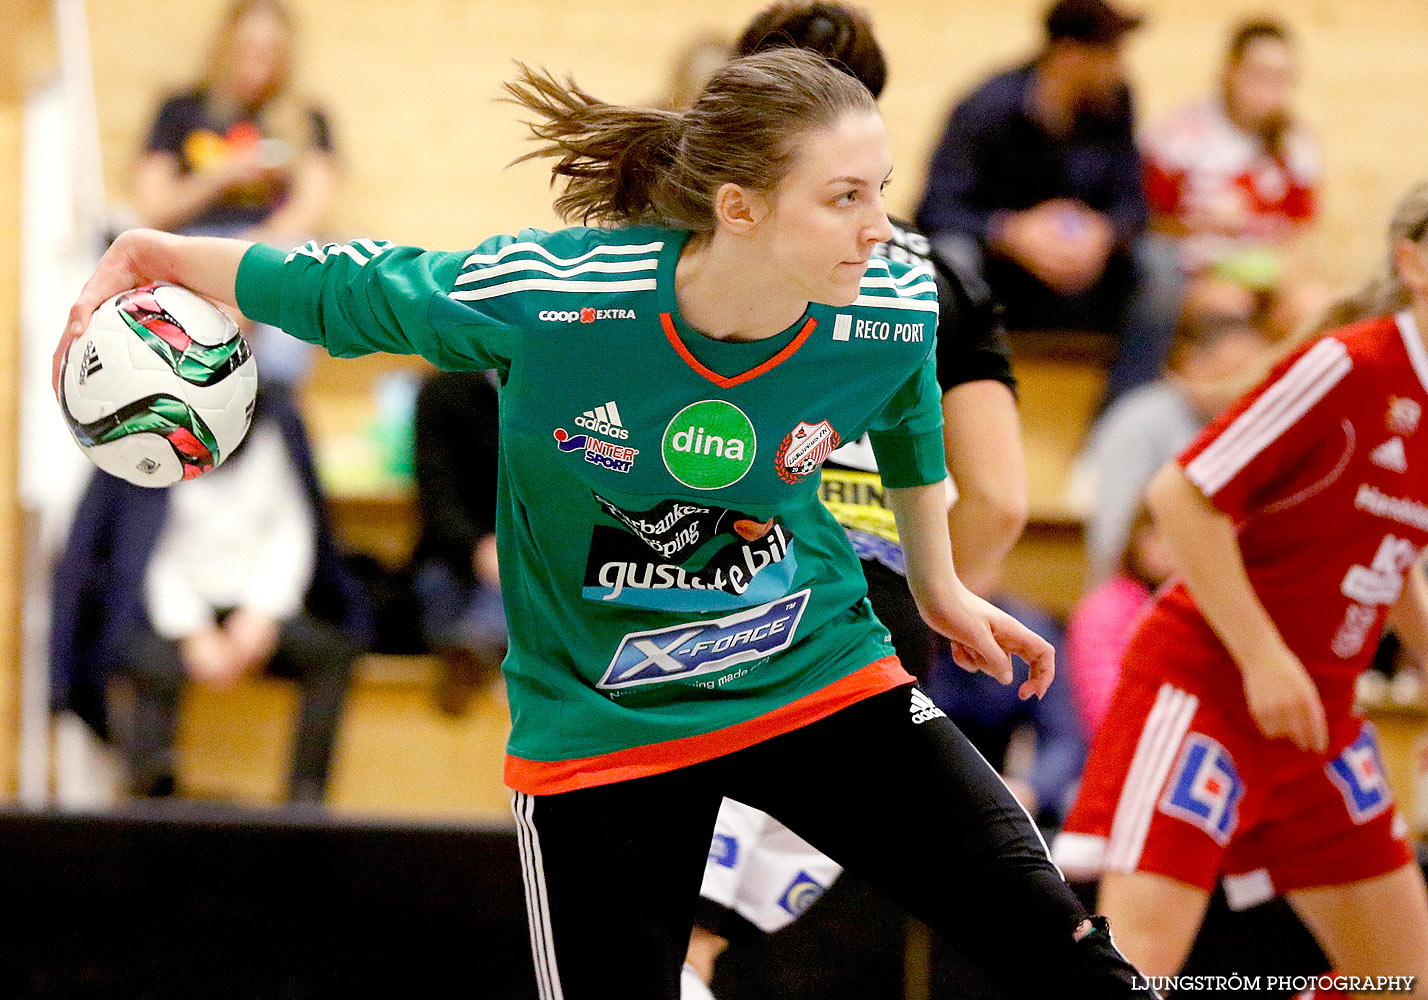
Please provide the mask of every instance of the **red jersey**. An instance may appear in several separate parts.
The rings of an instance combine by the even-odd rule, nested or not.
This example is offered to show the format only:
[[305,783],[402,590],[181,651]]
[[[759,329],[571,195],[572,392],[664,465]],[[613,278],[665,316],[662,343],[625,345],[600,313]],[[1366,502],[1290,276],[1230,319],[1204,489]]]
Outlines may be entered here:
[[[1252,586],[1288,645],[1316,681],[1330,713],[1349,711],[1354,677],[1369,663],[1387,614],[1428,541],[1428,429],[1416,434],[1428,393],[1428,358],[1411,313],[1405,312],[1332,331],[1285,358],[1266,381],[1210,424],[1178,460],[1189,480],[1238,526],[1239,544]],[[1170,630],[1185,654],[1127,666],[1221,691],[1229,683],[1240,690],[1240,675],[1181,582],[1163,590],[1141,629]],[[1227,672],[1209,665],[1221,660]]]
[[1238,128],[1227,117],[1222,101],[1203,101],[1174,113],[1151,129],[1143,150],[1147,196],[1153,211],[1188,223],[1198,213],[1232,198],[1244,213],[1239,232],[1197,232],[1183,242],[1187,265],[1194,272],[1208,266],[1234,250],[1263,243],[1277,244],[1291,235],[1295,226],[1314,217],[1320,178],[1320,159],[1316,140],[1298,124],[1291,126],[1279,150],[1271,153],[1260,138]]

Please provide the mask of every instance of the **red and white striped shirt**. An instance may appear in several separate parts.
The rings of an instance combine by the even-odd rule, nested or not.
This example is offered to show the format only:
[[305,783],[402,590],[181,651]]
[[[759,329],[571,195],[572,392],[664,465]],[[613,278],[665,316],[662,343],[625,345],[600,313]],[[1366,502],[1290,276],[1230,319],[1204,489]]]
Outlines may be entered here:
[[[1313,341],[1281,362],[1266,381],[1212,423],[1178,459],[1190,481],[1238,525],[1240,547],[1252,586],[1292,650],[1315,678],[1340,690],[1369,663],[1389,608],[1398,600],[1406,573],[1428,545],[1428,428],[1417,434],[1428,395],[1428,356],[1410,312],[1355,324]],[[1183,586],[1179,583],[1163,591],[1144,628],[1171,628],[1179,638],[1228,658]]]
[[1197,215],[1232,197],[1244,210],[1243,226],[1239,232],[1197,233],[1183,241],[1187,267],[1196,272],[1234,250],[1258,244],[1279,244],[1291,235],[1296,225],[1315,216],[1321,169],[1317,143],[1302,126],[1292,126],[1279,152],[1271,153],[1260,138],[1237,128],[1227,117],[1222,101],[1203,101],[1175,112],[1151,130],[1142,150],[1148,201],[1155,212],[1190,224]]

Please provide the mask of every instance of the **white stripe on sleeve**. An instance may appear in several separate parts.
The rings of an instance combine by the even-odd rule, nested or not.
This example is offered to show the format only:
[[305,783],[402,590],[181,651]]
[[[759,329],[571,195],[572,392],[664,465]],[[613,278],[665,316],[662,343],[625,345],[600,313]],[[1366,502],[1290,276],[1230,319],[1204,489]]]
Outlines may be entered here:
[[927,299],[907,299],[896,296],[868,295],[864,294],[857,297],[852,304],[854,306],[931,312],[935,313],[939,311],[938,301]]
[[1186,466],[1186,476],[1207,496],[1213,496],[1258,455],[1298,421],[1349,373],[1353,365],[1345,345],[1337,339],[1326,338],[1307,352],[1222,432],[1209,446]]
[[589,261],[581,264],[563,268],[539,260],[529,259],[512,260],[499,264],[466,271],[456,279],[455,284],[461,285],[498,278],[514,272],[535,271],[561,277],[587,273],[621,273],[657,270],[659,263],[658,257],[642,260]]
[[614,244],[597,247],[581,255],[571,258],[558,257],[539,243],[518,241],[508,244],[493,254],[473,253],[464,262],[463,266],[497,263],[511,254],[523,252],[535,253],[560,266],[569,266],[581,263],[595,256],[614,256],[658,253],[663,247],[663,242],[654,242],[643,244]]
[[451,299],[461,301],[473,301],[493,298],[528,290],[559,292],[608,293],[642,291],[654,291],[657,286],[657,278],[607,281],[548,278],[533,278],[510,281],[482,288],[465,291],[455,291],[448,294]]

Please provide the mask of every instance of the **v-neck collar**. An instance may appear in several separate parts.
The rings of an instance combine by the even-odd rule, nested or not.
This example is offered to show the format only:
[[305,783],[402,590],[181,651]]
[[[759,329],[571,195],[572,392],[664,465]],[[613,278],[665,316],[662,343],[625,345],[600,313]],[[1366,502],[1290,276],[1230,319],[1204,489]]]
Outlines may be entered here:
[[683,249],[692,234],[687,231],[675,231],[665,240],[658,271],[658,299],[662,329],[670,346],[692,370],[719,387],[727,389],[750,381],[771,370],[794,355],[814,331],[818,322],[807,310],[795,323],[772,337],[756,341],[722,341],[705,336],[687,324],[679,311],[675,287],[676,268]]
[[1394,318],[1413,368],[1424,389],[1428,392],[1428,350],[1425,349],[1415,317],[1411,310],[1404,310],[1396,314]]

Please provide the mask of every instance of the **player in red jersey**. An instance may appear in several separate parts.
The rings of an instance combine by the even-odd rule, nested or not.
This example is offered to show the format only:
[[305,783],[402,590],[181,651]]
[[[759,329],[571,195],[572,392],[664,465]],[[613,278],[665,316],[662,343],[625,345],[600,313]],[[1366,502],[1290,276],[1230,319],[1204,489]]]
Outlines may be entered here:
[[1237,908],[1285,895],[1343,975],[1428,975],[1428,894],[1392,802],[1372,727],[1353,711],[1354,685],[1390,615],[1412,648],[1428,633],[1428,583],[1419,564],[1428,540],[1428,425],[1420,426],[1428,390],[1428,184],[1420,184],[1400,203],[1390,224],[1390,271],[1334,315],[1360,321],[1330,330],[1289,354],[1265,381],[1214,422],[1150,487],[1149,502],[1184,578],[1163,589],[1132,641],[1117,692],[1089,759],[1079,798],[1054,853],[1068,875],[1102,873],[1101,904],[1128,959],[1148,975],[1174,975],[1186,958],[1218,878]]

